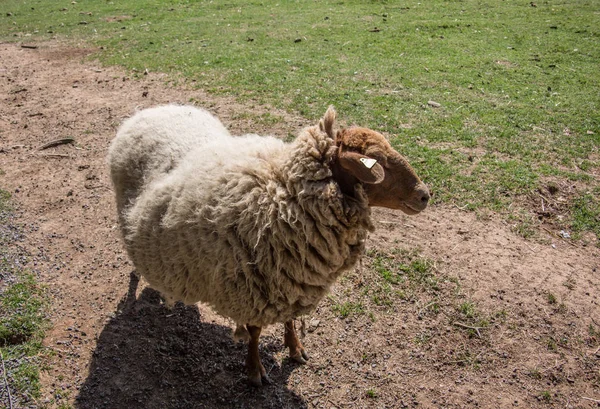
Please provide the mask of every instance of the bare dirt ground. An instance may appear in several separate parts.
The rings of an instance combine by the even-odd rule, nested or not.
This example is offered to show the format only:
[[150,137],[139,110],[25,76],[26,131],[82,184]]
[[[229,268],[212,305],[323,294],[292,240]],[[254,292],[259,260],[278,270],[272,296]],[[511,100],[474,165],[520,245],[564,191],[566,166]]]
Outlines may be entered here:
[[[43,396],[37,404],[45,408],[67,404],[77,408],[395,408],[410,407],[471,408],[524,407],[588,408],[600,406],[600,306],[599,249],[594,245],[573,244],[550,234],[535,242],[523,240],[496,216],[481,217],[449,207],[435,206],[415,218],[380,209],[373,212],[379,229],[370,238],[369,251],[360,268],[344,277],[307,321],[308,331],[304,343],[312,359],[302,367],[288,361],[281,326],[269,327],[261,339],[261,355],[274,384],[258,390],[246,385],[244,369],[245,346],[231,341],[231,323],[204,306],[165,308],[154,291],[130,281],[132,267],[121,245],[105,158],[107,147],[121,121],[137,109],[169,102],[187,103],[192,99],[218,115],[233,132],[256,132],[287,136],[312,123],[275,111],[286,120],[272,127],[258,126],[253,121],[267,109],[209,96],[200,91],[166,85],[168,77],[153,72],[135,79],[119,69],[102,67],[86,58],[93,50],[50,43],[29,50],[13,44],[0,44],[0,185],[12,193],[18,207],[18,220],[26,235],[22,244],[31,254],[29,266],[50,289],[52,327],[44,343],[53,351],[43,375]],[[432,261],[437,289],[415,286],[409,296],[398,290],[383,304],[373,295],[386,286],[374,269],[377,260],[399,250],[417,251],[420,257]],[[39,150],[46,142],[72,136],[76,142]],[[339,305],[361,306],[342,319]],[[471,315],[465,306],[471,305],[476,312]]]

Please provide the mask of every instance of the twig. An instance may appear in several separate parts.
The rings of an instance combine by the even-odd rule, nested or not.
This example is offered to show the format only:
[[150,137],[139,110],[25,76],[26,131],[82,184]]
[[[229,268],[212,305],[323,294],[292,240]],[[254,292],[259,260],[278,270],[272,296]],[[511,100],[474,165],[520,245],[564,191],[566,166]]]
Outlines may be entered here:
[[43,145],[39,148],[39,150],[43,150],[52,147],[57,146],[63,144],[73,143],[74,142],[74,138],[69,137],[67,138],[63,138],[51,141]]
[[391,221],[379,220],[379,223],[386,224],[395,225],[399,223],[392,221]]
[[67,154],[60,154],[56,153],[58,154],[44,154],[39,156],[46,157],[59,157],[70,158],[71,156]]
[[23,45],[25,44],[21,45],[21,48],[30,49],[36,49],[39,47],[35,45]]
[[583,396],[580,398],[586,400],[591,401],[597,403],[599,403],[600,405],[600,400],[586,397]]
[[566,361],[564,362],[555,364],[554,366],[547,368],[541,371],[544,372],[545,372],[559,368],[565,365],[567,363]]
[[436,301],[432,301],[426,305],[418,311],[417,316],[420,317],[422,312],[431,306],[436,304]]
[[0,349],[0,359],[2,364],[2,368],[3,376],[5,384],[8,397],[9,409],[13,409],[12,403],[12,399],[8,382],[7,378],[6,373],[2,351]]
[[110,187],[104,184],[100,184],[96,185],[85,185],[83,186],[87,189],[93,189],[102,188],[109,189],[110,191]]
[[544,199],[549,203],[552,201],[549,198],[542,194],[538,192],[537,194],[543,199]]
[[570,245],[574,247],[577,247],[576,244],[573,243],[569,241],[560,235],[554,232],[545,227],[541,227],[545,230],[552,235],[557,237],[564,241]]
[[479,338],[481,338],[481,334],[479,331],[479,329],[483,329],[483,327],[478,327],[470,326],[459,322],[455,322],[452,324],[463,328],[475,330]]
[[461,243],[465,241],[465,239],[464,239],[460,241],[451,249],[450,253],[451,252],[453,252]]

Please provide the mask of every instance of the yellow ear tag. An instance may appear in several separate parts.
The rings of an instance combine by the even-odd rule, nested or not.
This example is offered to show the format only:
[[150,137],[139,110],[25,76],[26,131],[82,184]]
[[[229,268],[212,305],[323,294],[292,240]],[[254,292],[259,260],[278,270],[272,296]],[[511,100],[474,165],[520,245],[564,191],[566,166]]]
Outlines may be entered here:
[[360,160],[364,165],[366,168],[371,169],[377,162],[377,160],[370,158],[360,158]]

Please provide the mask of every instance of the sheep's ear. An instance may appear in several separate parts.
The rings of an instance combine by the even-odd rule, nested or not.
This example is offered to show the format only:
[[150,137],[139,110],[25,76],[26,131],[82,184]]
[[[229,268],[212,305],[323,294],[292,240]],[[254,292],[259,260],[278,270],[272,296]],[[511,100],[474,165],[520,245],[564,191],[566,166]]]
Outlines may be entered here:
[[320,130],[326,132],[329,137],[335,139],[335,134],[333,129],[335,121],[336,116],[336,112],[333,106],[329,106],[326,112],[321,120],[320,119],[319,126]]
[[382,182],[385,176],[385,172],[382,166],[374,159],[364,155],[354,152],[342,152],[338,159],[341,166],[351,174],[364,183],[376,184]]

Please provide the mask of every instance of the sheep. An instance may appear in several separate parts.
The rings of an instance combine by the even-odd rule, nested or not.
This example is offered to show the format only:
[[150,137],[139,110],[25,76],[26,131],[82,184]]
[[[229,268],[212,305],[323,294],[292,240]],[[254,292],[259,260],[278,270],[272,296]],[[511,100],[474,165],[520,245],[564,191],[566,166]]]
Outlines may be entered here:
[[331,106],[317,125],[303,129],[292,143],[285,143],[277,138],[254,135],[232,136],[218,119],[205,110],[187,106],[168,105],[140,111],[123,123],[109,149],[108,160],[115,193],[119,220],[127,252],[138,273],[170,303],[178,301],[188,304],[203,302],[237,324],[234,336],[248,341],[247,370],[250,384],[259,386],[270,382],[257,350],[262,327],[284,322],[284,343],[292,360],[305,364],[308,356],[296,333],[294,320],[313,311],[339,276],[354,266],[364,252],[366,235],[374,229],[370,207],[377,206],[400,210],[411,216],[426,209],[430,196],[428,189],[408,163],[380,133],[360,126],[335,130],[336,111]]

